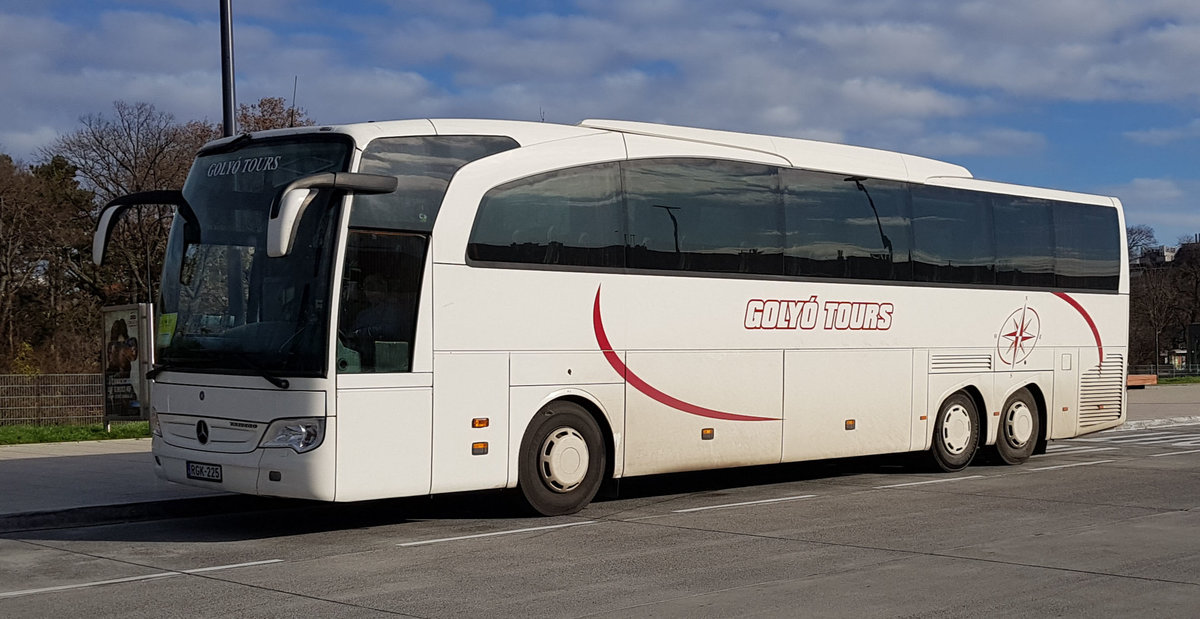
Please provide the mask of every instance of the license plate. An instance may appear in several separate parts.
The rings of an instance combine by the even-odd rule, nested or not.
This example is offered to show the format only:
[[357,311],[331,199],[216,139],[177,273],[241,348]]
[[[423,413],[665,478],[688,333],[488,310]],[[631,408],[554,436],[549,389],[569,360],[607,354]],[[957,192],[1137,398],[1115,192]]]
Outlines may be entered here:
[[186,474],[188,478],[192,479],[218,482],[222,482],[222,470],[221,465],[207,464],[188,461],[186,464],[187,469]]

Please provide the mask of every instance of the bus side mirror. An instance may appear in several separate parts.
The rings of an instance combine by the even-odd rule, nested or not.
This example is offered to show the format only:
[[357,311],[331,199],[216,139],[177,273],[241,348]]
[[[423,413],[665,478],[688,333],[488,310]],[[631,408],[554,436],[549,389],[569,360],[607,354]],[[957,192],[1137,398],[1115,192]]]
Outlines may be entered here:
[[372,194],[390,193],[396,190],[399,181],[396,177],[361,173],[320,173],[298,179],[285,186],[270,213],[267,232],[267,249],[269,257],[282,257],[291,253],[295,235],[304,212],[317,194],[319,189],[333,189],[351,193]]
[[278,214],[269,221],[267,233],[267,248],[269,257],[280,257],[288,255],[292,248],[293,237],[299,221],[308,205],[317,194],[317,190],[308,188],[295,188],[285,190],[279,202]]
[[121,214],[130,206],[147,205],[173,205],[177,208],[176,213],[183,217],[198,232],[198,222],[194,212],[179,190],[155,190],[125,195],[112,200],[101,209],[98,225],[94,234],[92,251],[94,263],[98,265],[102,263],[109,238]]

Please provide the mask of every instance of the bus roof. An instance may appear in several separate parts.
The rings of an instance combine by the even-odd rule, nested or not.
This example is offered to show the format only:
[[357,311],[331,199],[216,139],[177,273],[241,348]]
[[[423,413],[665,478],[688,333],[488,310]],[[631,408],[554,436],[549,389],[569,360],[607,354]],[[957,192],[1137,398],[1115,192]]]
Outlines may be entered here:
[[[719,146],[774,156],[787,161],[792,167],[874,178],[897,180],[983,191],[1106,205],[1114,205],[1110,197],[1025,186],[975,179],[968,169],[959,165],[923,157],[878,149],[796,138],[780,137],[641,122],[599,119],[587,119],[576,125],[523,121],[484,119],[409,119],[322,126],[313,126],[255,132],[255,137],[261,137],[320,132],[330,132],[351,135],[360,146],[378,137],[433,135],[493,135],[510,137],[523,146],[610,132]],[[222,138],[207,145],[214,146],[235,138]]]
[[633,134],[676,139],[763,152],[781,157],[794,167],[807,169],[920,182],[930,177],[941,176],[972,178],[971,172],[962,166],[931,159],[871,148],[808,140],[637,122],[589,119],[582,122],[581,126]]

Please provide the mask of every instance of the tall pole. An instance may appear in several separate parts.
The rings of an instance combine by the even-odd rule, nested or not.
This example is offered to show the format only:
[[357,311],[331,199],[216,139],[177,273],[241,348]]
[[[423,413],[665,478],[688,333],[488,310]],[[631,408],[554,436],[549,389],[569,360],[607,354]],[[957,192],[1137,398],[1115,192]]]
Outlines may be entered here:
[[222,51],[222,81],[223,103],[223,134],[226,138],[237,133],[235,112],[236,98],[234,78],[234,67],[233,46],[231,0],[220,0],[221,41]]

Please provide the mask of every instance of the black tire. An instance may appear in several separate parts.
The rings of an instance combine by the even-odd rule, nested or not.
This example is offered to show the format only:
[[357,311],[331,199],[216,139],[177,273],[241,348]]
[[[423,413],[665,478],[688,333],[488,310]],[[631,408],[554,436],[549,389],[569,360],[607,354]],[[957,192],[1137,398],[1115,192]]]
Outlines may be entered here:
[[1035,401],[1028,389],[1022,388],[1011,395],[1006,401],[1001,411],[1000,422],[997,435],[995,449],[1001,460],[1010,465],[1020,464],[1028,460],[1033,454],[1040,439],[1040,425],[1039,410]]
[[555,401],[544,406],[535,416],[524,435],[519,453],[518,483],[525,500],[535,512],[548,516],[571,514],[579,511],[593,499],[600,487],[607,463],[607,453],[601,430],[594,418],[582,406],[566,401]]
[[963,470],[970,464],[978,449],[979,428],[978,413],[974,400],[964,392],[957,392],[946,399],[940,407],[935,421],[932,446],[930,451],[934,465],[939,469],[946,472],[955,472]]

